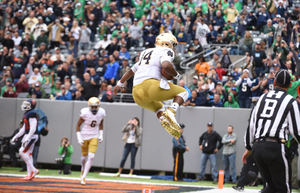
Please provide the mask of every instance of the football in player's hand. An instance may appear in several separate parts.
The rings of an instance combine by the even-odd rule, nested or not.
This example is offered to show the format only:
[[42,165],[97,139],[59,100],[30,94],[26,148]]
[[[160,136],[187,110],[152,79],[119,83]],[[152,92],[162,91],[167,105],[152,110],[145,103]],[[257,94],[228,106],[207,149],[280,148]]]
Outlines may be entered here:
[[168,80],[173,80],[174,79],[173,76],[169,75],[164,69],[163,67],[161,73],[164,78]]

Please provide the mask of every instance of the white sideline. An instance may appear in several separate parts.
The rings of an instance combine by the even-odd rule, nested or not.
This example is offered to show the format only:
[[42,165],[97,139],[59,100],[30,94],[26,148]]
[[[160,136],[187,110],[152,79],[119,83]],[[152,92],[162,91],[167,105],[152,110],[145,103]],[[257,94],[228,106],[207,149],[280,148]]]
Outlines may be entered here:
[[[131,176],[127,174],[120,174],[120,177],[132,178],[145,179],[151,179],[151,176],[145,176],[135,175],[131,175]],[[101,176],[105,176],[116,177],[116,174],[112,173],[110,173],[100,172],[99,175]]]
[[[134,181],[114,180],[99,179],[95,179],[91,178],[92,179],[87,178],[86,181],[86,182],[90,181],[109,182],[121,183],[136,184],[148,185],[163,186],[168,186],[187,187],[192,187],[213,188],[210,190],[201,191],[189,192],[190,193],[236,193],[239,191],[236,191],[231,188],[227,188],[219,189],[215,187],[205,186],[196,185],[180,184],[157,183],[144,182]],[[36,178],[37,178],[59,179],[76,180],[80,181],[80,177],[76,178],[77,177],[63,177],[51,176],[47,176],[37,175]],[[13,177],[24,177],[27,175],[12,174],[8,174],[0,173],[0,176]],[[256,193],[260,190],[251,190],[247,189],[242,193]]]

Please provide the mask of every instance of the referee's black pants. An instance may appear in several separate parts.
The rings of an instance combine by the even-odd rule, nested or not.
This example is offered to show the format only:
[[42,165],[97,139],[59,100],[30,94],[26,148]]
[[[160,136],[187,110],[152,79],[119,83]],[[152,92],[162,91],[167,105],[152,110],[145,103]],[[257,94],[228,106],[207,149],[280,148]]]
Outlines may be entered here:
[[255,161],[258,166],[262,176],[267,183],[267,187],[263,189],[262,193],[291,193],[290,181],[291,183],[289,162],[286,157],[285,149],[285,145],[277,142],[272,142],[260,141],[254,143],[252,151]]
[[183,179],[183,167],[184,163],[183,154],[184,154],[183,152],[173,151],[174,162],[173,173],[173,180],[176,181],[182,181]]

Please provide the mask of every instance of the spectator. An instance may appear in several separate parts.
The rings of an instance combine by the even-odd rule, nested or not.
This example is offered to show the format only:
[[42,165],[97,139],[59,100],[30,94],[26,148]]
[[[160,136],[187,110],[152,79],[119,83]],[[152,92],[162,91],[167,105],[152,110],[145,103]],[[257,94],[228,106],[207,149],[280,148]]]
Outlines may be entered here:
[[215,70],[218,75],[218,80],[219,80],[223,81],[222,80],[223,75],[226,75],[227,74],[227,70],[226,70],[220,67],[222,66],[221,62],[218,62],[217,64],[217,68],[215,68]]
[[[129,32],[128,30],[129,35],[131,38],[131,45],[135,47],[139,47],[139,41],[141,37],[142,39],[143,33],[141,26],[138,25],[138,20],[136,17],[133,22],[133,26],[132,24],[129,28]],[[144,4],[144,1],[143,2]]]
[[222,16],[221,10],[218,10],[216,13],[216,15],[213,20],[214,27],[215,31],[216,31],[220,34],[221,34],[226,23],[223,17]]
[[66,43],[68,51],[68,55],[69,54],[75,57],[76,59],[78,56],[78,43],[75,39],[74,36],[70,36],[69,40],[70,41]]
[[251,92],[252,94],[252,103],[255,104],[259,98],[263,93],[262,92],[262,83],[264,79],[264,75],[265,74],[261,73],[258,78],[254,79],[252,82]]
[[180,80],[179,82],[179,86],[182,87],[187,90],[189,94],[189,99],[191,96],[191,91],[190,90],[186,85],[184,80]]
[[97,67],[95,67],[97,75],[102,79],[102,78],[104,75],[107,67],[106,66],[105,64],[104,66],[104,62],[103,58],[99,58],[98,65],[95,66]]
[[18,32],[14,32],[14,37],[13,35],[12,40],[14,41],[14,45],[16,49],[17,48],[18,44],[19,46],[22,39],[21,37],[20,37]]
[[38,68],[31,69],[33,68],[32,65],[30,65],[28,66],[29,72],[29,77],[28,84],[31,85],[36,83],[37,81],[42,80],[42,77],[40,73]]
[[103,39],[96,43],[94,47],[95,49],[104,50],[102,49],[106,50],[107,47],[110,43],[111,45],[111,40],[107,38],[107,34],[104,34],[103,37]]
[[29,85],[26,79],[26,75],[24,74],[22,74],[19,80],[17,80],[19,81],[15,83],[16,93],[27,92],[29,87]]
[[257,42],[255,47],[255,51],[254,49],[249,55],[253,57],[255,70],[254,70],[256,75],[260,75],[258,74],[263,73],[264,69],[264,64],[266,61],[267,56],[266,55],[265,51],[261,50],[261,46],[260,42]]
[[279,14],[282,18],[285,17],[285,13],[287,9],[288,1],[284,1],[284,2],[281,0],[278,1],[278,2],[274,0],[273,2],[275,5],[277,9],[277,14]]
[[57,92],[56,95],[56,100],[72,100],[72,93],[68,90],[66,89],[65,85],[61,85],[61,92]]
[[63,62],[66,61],[65,56],[64,55],[60,53],[60,48],[58,47],[56,47],[54,48],[55,54],[52,55],[50,59],[50,60],[54,61],[53,62],[57,60],[57,55],[60,55],[60,58]]
[[254,17],[254,13],[253,15],[254,11],[252,9],[247,17],[247,29],[251,30],[255,30],[255,26],[257,25],[257,19],[255,15]]
[[98,89],[100,85],[92,80],[90,80],[90,75],[88,73],[84,73],[84,82],[82,82],[82,87],[81,91],[82,95],[85,100],[89,100],[92,97],[97,97],[98,95]]
[[234,96],[232,93],[229,93],[228,96],[228,98],[224,105],[225,108],[240,108],[239,104],[235,101]]
[[65,76],[71,76],[71,73],[67,63],[65,62],[63,62],[62,65],[60,65],[57,69],[57,75],[60,79],[60,82],[64,83],[64,80]]
[[16,98],[17,97],[17,93],[13,90],[16,90],[13,88],[15,88],[13,84],[14,83],[9,83],[7,86],[7,87],[2,96],[3,97]]
[[193,76],[192,84],[189,86],[189,88],[191,91],[197,89],[198,83],[198,76]]
[[61,167],[59,171],[59,175],[60,173],[61,175],[62,169],[64,174],[71,174],[71,165],[72,163],[71,156],[73,153],[73,147],[74,146],[70,145],[68,138],[64,137],[61,141],[61,145],[60,145],[58,150],[58,154],[62,156],[62,162]]
[[49,32],[50,49],[52,49],[56,47],[59,47],[61,40],[61,33],[63,32],[64,28],[65,27],[61,25],[59,19],[55,19],[55,22],[52,22],[52,23],[48,25],[47,29]]
[[192,43],[190,45],[188,49],[188,51],[194,54],[195,54],[199,53],[203,51],[203,49],[201,45],[202,44],[200,44],[198,39],[194,39]]
[[6,46],[8,50],[13,49],[15,45],[14,42],[14,40],[12,38],[12,34],[9,32],[11,31],[7,31],[5,34],[3,41],[2,39],[2,44],[5,48]]
[[269,13],[265,12],[266,8],[264,4],[263,6],[262,6],[260,11],[256,13],[257,21],[257,25],[256,30],[260,30],[261,28],[267,24],[267,20],[270,19]]
[[112,91],[108,90],[110,91],[106,91],[106,93],[105,97],[102,97],[101,102],[107,102],[111,103],[114,102],[113,94]]
[[272,21],[273,20],[269,19],[268,18],[267,25],[263,26],[260,30],[261,34],[264,35],[268,35],[268,44],[271,45],[272,45],[273,39],[275,33],[275,29],[273,25],[272,27]]
[[234,130],[233,126],[229,125],[227,131],[228,133],[223,136],[222,141],[223,146],[224,144],[223,153],[223,159],[225,174],[225,183],[229,183],[230,181],[230,172],[231,170],[231,175],[232,183],[235,184],[237,183],[236,166],[235,162],[236,158],[236,147],[237,135],[232,131]]
[[29,13],[29,17],[25,18],[23,22],[22,23],[25,27],[23,28],[27,29],[29,28],[30,30],[33,25],[38,23],[38,19],[34,17],[34,11],[32,11]]
[[275,54],[277,54],[281,53],[281,58],[283,62],[286,62],[287,60],[287,55],[289,54],[289,50],[287,45],[285,41],[283,40],[281,40],[280,44],[276,42],[274,47],[273,50]]
[[34,87],[29,88],[27,98],[31,98],[36,99],[46,98],[46,94],[44,90],[42,90],[39,83],[36,83],[34,86]]
[[123,60],[126,58],[128,60],[130,60],[130,55],[126,48],[126,45],[122,45],[121,49],[119,53],[119,57],[122,61]]
[[238,25],[237,28],[238,26],[237,33],[238,37],[244,38],[242,37],[244,37],[247,26],[247,21],[245,15],[245,13],[243,12],[241,12],[239,17],[238,15],[235,19],[235,20]]
[[48,25],[55,21],[56,17],[56,15],[55,15],[52,7],[48,7],[47,10],[47,14],[45,14],[46,16],[45,17],[45,21],[46,25]]
[[142,129],[140,126],[140,122],[138,118],[136,117],[132,118],[134,119],[128,121],[128,122],[122,130],[122,133],[126,133],[125,134],[122,139],[125,143],[123,154],[123,155],[118,172],[116,174],[117,177],[120,177],[120,173],[121,174],[126,160],[130,152],[131,156],[131,162],[129,176],[132,176],[134,170],[135,164],[135,159],[138,148],[141,144],[141,139]]
[[252,51],[253,39],[249,31],[246,31],[245,34],[243,42],[243,46],[242,48],[246,54],[246,52],[250,52]]
[[209,101],[208,102],[208,106],[217,107],[223,107],[223,103],[220,99],[220,94],[215,93],[214,95],[214,99]]
[[186,146],[184,137],[182,134],[185,127],[185,125],[183,124],[179,124],[181,129],[180,130],[181,136],[178,138],[173,137],[173,147],[172,152],[174,160],[173,175],[173,181],[183,181],[183,171],[184,163],[183,154],[185,151],[189,151],[189,148]]
[[30,40],[30,32],[25,32],[25,36],[20,43],[20,47],[21,46],[23,50],[26,49],[28,49],[29,53],[32,53],[32,49],[34,42],[31,38]]
[[45,33],[46,31],[43,27],[42,29],[41,27],[40,31],[39,35],[40,34],[36,39],[35,44],[37,48],[38,52],[41,48],[40,48],[42,45],[43,44],[45,45],[45,49],[44,47],[42,50],[46,50],[46,47],[48,47],[49,43],[49,39],[47,35]]
[[[209,32],[210,34],[210,29],[208,27],[205,23],[205,19],[204,18],[200,18],[196,21],[197,23],[196,38],[198,39],[202,47],[206,45],[207,45],[207,41],[206,36]],[[200,23],[199,21],[200,19]]]
[[235,18],[238,14],[238,10],[235,8],[234,4],[230,4],[224,11],[225,14],[227,14],[227,16],[226,20],[231,22],[232,25],[235,31],[236,23]]
[[[0,96],[2,97],[4,92],[7,90],[8,85],[12,83],[12,79],[8,77],[7,76],[5,83],[5,85],[1,87],[1,91]],[[13,85],[13,90],[15,93],[16,89]]]
[[110,55],[109,58],[109,62],[110,62],[107,66],[107,68],[104,75],[104,79],[106,79],[109,84],[115,85],[116,84],[115,80],[116,82],[117,75],[117,71],[119,67],[119,64],[116,62],[115,57],[114,55]]
[[36,39],[41,35],[41,31],[44,30],[42,31],[47,32],[47,26],[44,22],[43,24],[43,18],[44,17],[40,16],[38,18],[38,23],[34,24],[31,28],[31,32],[33,35],[34,40],[38,40]]
[[[25,60],[24,61],[24,57],[21,55],[19,55],[17,59],[17,61],[14,61],[12,57],[8,58],[10,59],[10,63],[13,63],[13,67],[12,65],[14,75],[15,77],[15,81],[19,81],[17,80],[19,79],[21,75],[25,73],[25,69],[27,66],[29,57],[27,54]],[[25,51],[24,52],[24,53],[28,54],[28,50],[27,50]],[[10,50],[9,56],[11,55],[11,51]]]
[[195,69],[197,74],[199,75],[200,73],[204,73],[206,75],[209,70],[209,65],[206,61],[205,63],[205,59],[203,55],[200,55],[198,59],[198,62],[200,62],[196,64]]
[[87,27],[87,23],[85,21],[81,27],[80,33],[79,48],[81,50],[88,50],[89,48],[90,40],[91,30]]
[[200,106],[201,104],[201,98],[197,96],[197,92],[196,90],[192,90],[191,93],[191,97],[182,105],[185,106]]
[[249,70],[245,69],[244,71],[243,69],[243,73],[240,78],[236,81],[235,85],[238,86],[239,86],[239,106],[242,108],[250,108],[251,100],[250,102],[251,94],[251,90],[252,82],[249,77]]
[[223,58],[222,56],[221,62],[222,66],[221,67],[225,69],[227,69],[232,63],[230,58],[226,47],[225,46],[222,50]]
[[185,32],[185,26],[183,25],[180,26],[180,31],[178,33],[176,37],[179,44],[178,43],[179,54],[180,52],[183,56],[185,50],[187,39],[187,34]]
[[[216,159],[216,153],[222,148],[223,144],[221,143],[222,139],[222,138],[217,132],[213,130],[213,126],[212,122],[208,122],[207,127],[207,131],[202,134],[199,139],[199,147],[201,151],[202,149],[201,164],[200,173],[198,177],[197,178],[198,181],[202,181],[204,180],[206,165],[208,159],[209,159],[211,164],[212,170],[212,174],[213,182],[216,183],[218,182],[218,173]],[[217,148],[217,144],[218,142],[218,146]]]
[[93,67],[89,69],[90,76],[91,80],[92,80],[97,83],[100,84],[100,77],[96,74],[95,67],[94,69]]

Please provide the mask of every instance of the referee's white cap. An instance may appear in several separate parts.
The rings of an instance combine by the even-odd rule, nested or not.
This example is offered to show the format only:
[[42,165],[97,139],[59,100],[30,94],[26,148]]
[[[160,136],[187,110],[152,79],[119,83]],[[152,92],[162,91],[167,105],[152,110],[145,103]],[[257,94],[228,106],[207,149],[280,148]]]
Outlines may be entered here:
[[276,73],[275,78],[276,82],[276,86],[282,87],[284,88],[288,88],[290,84],[291,80],[291,77],[288,71],[286,70],[280,70]]

